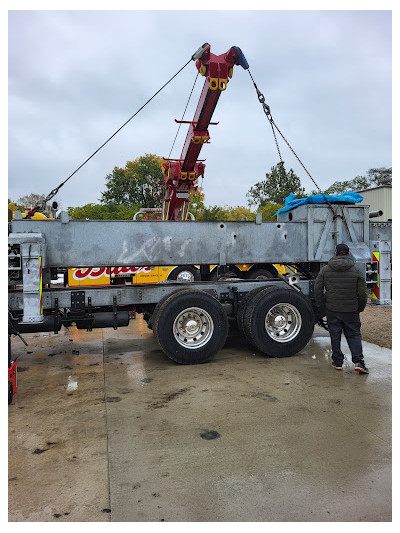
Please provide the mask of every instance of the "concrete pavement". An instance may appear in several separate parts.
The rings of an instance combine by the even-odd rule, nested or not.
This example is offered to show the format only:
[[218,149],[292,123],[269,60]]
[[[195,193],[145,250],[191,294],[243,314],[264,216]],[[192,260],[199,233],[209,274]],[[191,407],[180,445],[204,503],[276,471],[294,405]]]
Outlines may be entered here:
[[9,520],[18,522],[35,521],[199,522],[240,521],[391,521],[391,351],[364,342],[366,362],[371,372],[369,376],[356,374],[348,356],[342,373],[330,367],[329,338],[317,331],[303,353],[290,358],[272,359],[257,353],[234,333],[212,363],[193,366],[177,365],[164,356],[145,322],[138,318],[128,328],[96,330],[90,333],[72,327],[55,335],[51,333],[25,335],[29,345],[26,349],[18,339],[13,340],[13,353],[19,353],[18,391],[9,408]]

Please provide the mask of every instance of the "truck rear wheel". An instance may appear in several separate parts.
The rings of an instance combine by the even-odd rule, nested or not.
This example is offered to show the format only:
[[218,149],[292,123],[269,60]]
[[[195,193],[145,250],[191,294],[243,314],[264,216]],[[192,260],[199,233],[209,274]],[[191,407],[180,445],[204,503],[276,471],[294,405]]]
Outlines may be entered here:
[[265,280],[269,279],[274,278],[274,274],[268,270],[264,268],[253,268],[246,272],[245,275],[245,279],[258,280]]
[[183,288],[178,288],[173,292],[163,296],[155,307],[151,315],[151,328],[149,329],[152,329],[154,334],[155,334],[155,325],[158,319],[158,317],[160,310],[165,302],[178,293],[188,292],[193,292],[195,289],[190,288],[185,286],[181,287]]
[[246,335],[244,327],[244,318],[247,307],[253,300],[256,295],[261,291],[266,290],[266,286],[261,286],[263,287],[258,287],[246,293],[242,299],[239,304],[236,318],[239,331],[242,335]]
[[219,301],[205,292],[198,290],[187,290],[174,293],[161,304],[154,314],[154,331],[162,349],[169,358],[181,364],[199,364],[210,360],[224,345],[228,332],[228,320],[224,310]]
[[200,281],[201,278],[199,270],[193,266],[180,266],[171,271],[168,277],[169,280],[175,280],[183,282],[189,282]]
[[311,338],[314,327],[314,314],[311,304],[304,295],[292,289],[278,288],[274,287],[260,291],[246,307],[243,321],[244,331],[248,340],[258,349],[267,355],[274,357],[286,357],[293,356],[304,348]]

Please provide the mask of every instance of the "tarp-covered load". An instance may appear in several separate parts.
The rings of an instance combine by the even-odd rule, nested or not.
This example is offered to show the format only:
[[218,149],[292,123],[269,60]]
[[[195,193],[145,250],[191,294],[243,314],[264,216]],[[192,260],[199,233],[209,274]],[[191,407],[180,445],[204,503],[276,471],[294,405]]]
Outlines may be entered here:
[[285,206],[277,211],[274,216],[278,214],[295,208],[301,205],[308,204],[324,204],[328,202],[331,203],[351,203],[353,204],[361,202],[363,200],[363,196],[355,192],[349,191],[344,193],[335,195],[331,194],[324,194],[326,195],[319,194],[306,197],[308,198],[294,199],[295,194],[291,193],[285,199]]

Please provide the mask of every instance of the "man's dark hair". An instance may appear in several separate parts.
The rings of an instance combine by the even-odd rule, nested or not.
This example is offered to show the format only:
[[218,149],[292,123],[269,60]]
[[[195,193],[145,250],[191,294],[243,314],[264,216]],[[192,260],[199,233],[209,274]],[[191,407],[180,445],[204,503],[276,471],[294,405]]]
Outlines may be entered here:
[[342,243],[343,244],[338,244],[335,249],[336,255],[348,255],[349,253],[349,248],[346,244]]

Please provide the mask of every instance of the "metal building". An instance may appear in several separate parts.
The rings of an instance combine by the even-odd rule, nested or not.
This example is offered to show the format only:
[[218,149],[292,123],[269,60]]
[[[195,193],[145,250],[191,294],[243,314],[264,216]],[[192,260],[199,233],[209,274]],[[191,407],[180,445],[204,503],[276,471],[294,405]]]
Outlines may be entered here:
[[384,222],[392,220],[392,186],[388,186],[380,186],[360,191],[356,191],[364,197],[362,204],[370,206],[370,212],[379,210],[383,211],[383,215],[379,217],[374,217],[374,222]]

